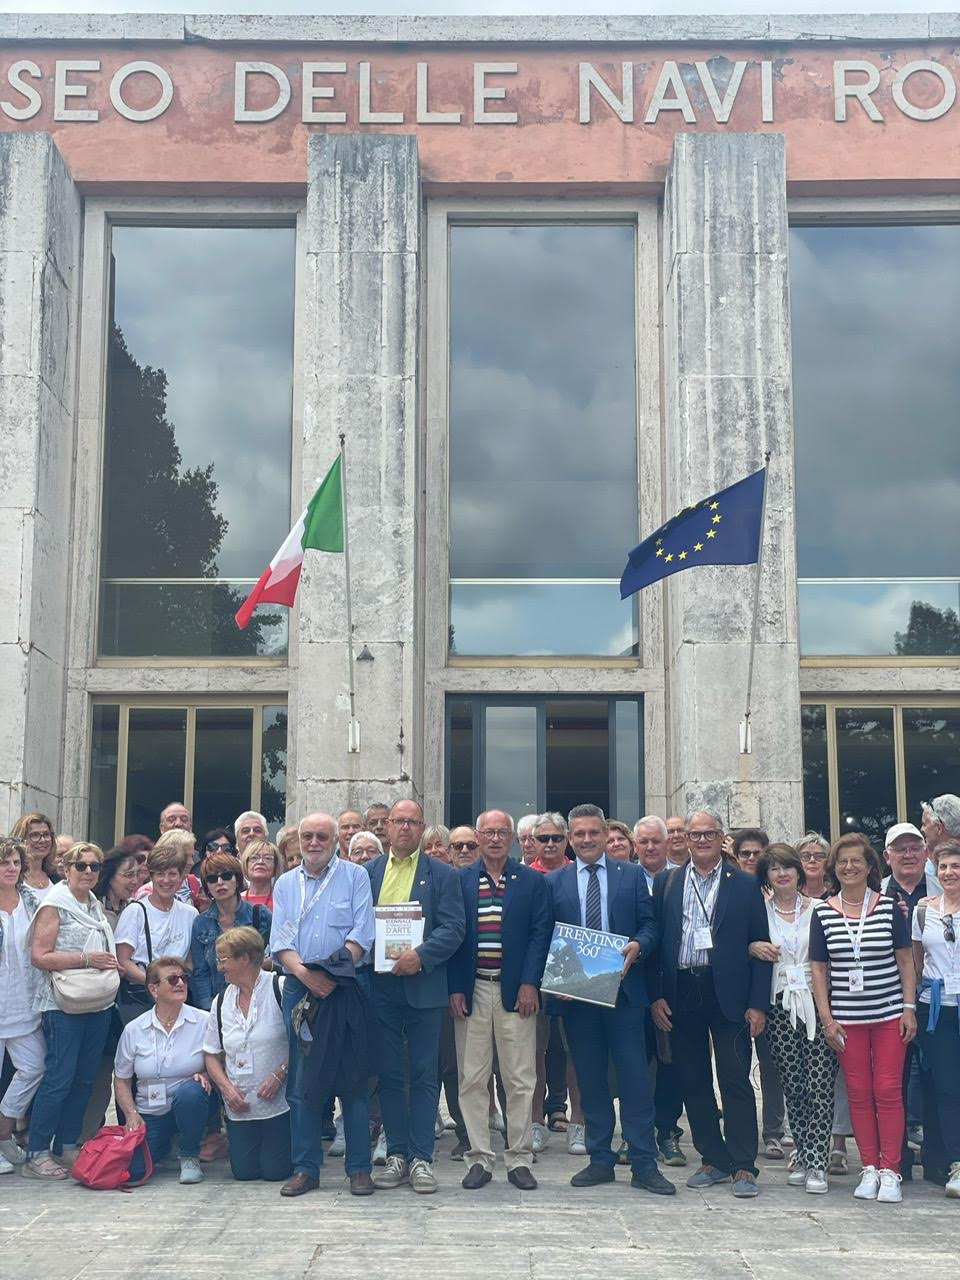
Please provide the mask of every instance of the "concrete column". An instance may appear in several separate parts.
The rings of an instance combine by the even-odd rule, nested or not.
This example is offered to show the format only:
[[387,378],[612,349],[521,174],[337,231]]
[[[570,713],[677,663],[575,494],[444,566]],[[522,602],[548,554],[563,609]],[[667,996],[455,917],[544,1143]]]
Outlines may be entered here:
[[670,811],[683,813],[700,804],[716,809],[728,826],[763,824],[774,838],[793,838],[802,832],[802,776],[788,290],[788,240],[784,139],[781,135],[677,135],[666,187],[664,223],[664,332],[666,444],[665,509],[669,513],[756,470],[771,450],[753,704],[753,755],[739,755],[738,726],[744,711],[755,567],[704,567],[674,575],[665,586]]
[[361,752],[348,754],[348,687],[343,556],[308,553],[301,582],[298,636],[290,657],[295,670],[291,693],[291,812],[364,806],[417,792],[411,760],[414,703],[415,451],[418,298],[419,172],[416,139],[407,135],[314,135],[308,143],[308,196],[305,234],[306,284],[300,323],[304,355],[303,494],[308,498],[336,455],[338,431],[346,432],[346,480],[353,603],[354,652],[366,648],[372,658],[356,665],[357,712],[361,725]]
[[23,810],[38,809],[59,818],[64,710],[74,427],[75,361],[80,252],[81,201],[65,164],[51,137],[42,133],[0,133],[0,829],[6,832]]

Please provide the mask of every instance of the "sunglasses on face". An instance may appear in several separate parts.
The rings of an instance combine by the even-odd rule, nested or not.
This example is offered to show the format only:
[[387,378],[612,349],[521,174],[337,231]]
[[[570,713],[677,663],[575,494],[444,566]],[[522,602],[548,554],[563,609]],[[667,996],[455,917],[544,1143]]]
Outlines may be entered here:
[[540,843],[545,845],[554,843],[558,844],[563,843],[566,837],[561,834],[548,834],[544,835],[536,835],[535,839]]
[[212,841],[205,844],[205,850],[209,852],[231,852],[233,847],[229,842],[225,842]]
[[99,871],[102,864],[98,861],[77,861],[72,864],[76,870],[82,873],[90,871]]
[[458,851],[475,851],[479,846],[476,841],[455,841],[451,843],[451,848]]
[[236,877],[236,872],[233,870],[227,870],[222,872],[209,874],[204,877],[206,885],[212,885],[219,882],[232,882]]
[[159,980],[159,983],[165,983],[172,987],[186,985],[187,979],[184,974],[173,974],[171,975],[166,975]]

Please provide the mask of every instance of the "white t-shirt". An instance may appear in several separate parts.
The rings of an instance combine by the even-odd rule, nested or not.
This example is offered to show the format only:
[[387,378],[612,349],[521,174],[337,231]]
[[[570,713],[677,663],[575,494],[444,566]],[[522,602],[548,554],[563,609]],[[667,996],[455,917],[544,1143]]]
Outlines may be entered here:
[[26,936],[31,918],[21,900],[11,914],[1,911],[3,940],[0,956],[0,1040],[10,1039],[31,1033],[40,1026],[41,1016],[34,1008],[38,972],[31,964]]
[[[237,1114],[224,1102],[229,1118],[234,1121],[262,1120],[286,1113],[289,1109],[285,1094],[285,1082],[271,1100],[257,1098],[257,1090],[267,1077],[288,1061],[288,1035],[275,991],[273,973],[261,972],[254,988],[247,1017],[243,1016],[238,1004],[239,988],[229,984],[222,996],[215,999],[208,1017],[203,1045],[205,1051],[211,1054],[224,1052],[226,1074],[231,1083],[244,1093],[250,1109]],[[217,1024],[217,1003],[223,1001],[222,1015],[223,1039],[222,1045]]]
[[168,1034],[157,1019],[155,1009],[149,1010],[128,1024],[121,1035],[115,1058],[115,1070],[119,1078],[129,1080],[134,1074],[137,1078],[136,1106],[141,1115],[163,1115],[170,1111],[174,1093],[183,1083],[204,1070],[203,1044],[206,1012],[184,1005],[172,1030]]
[[[960,978],[960,942],[948,943],[945,939],[941,911],[930,902],[926,902],[924,926],[921,936],[916,908],[913,915],[912,928],[912,940],[923,943],[924,955],[923,972],[925,977],[933,979],[943,979],[953,976]],[[954,1007],[958,1004],[957,994],[949,994],[944,990],[941,994],[941,1005]],[[960,914],[953,917],[955,935],[960,939]],[[919,997],[920,1002],[930,1004],[930,991],[923,991]]]
[[145,898],[143,901],[129,904],[120,915],[115,933],[115,940],[118,945],[124,943],[133,947],[133,962],[145,967],[149,961],[144,924],[144,907],[148,915],[153,959],[169,956],[185,959],[189,956],[193,923],[198,914],[194,906],[175,900],[169,912],[162,911]]

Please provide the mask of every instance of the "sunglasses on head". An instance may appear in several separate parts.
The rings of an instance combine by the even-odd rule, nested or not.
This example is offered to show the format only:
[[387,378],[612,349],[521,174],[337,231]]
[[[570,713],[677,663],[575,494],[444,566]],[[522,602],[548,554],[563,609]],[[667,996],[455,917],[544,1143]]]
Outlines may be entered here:
[[535,838],[540,844],[549,844],[554,843],[558,844],[563,843],[566,837],[561,834],[548,834],[544,835],[536,835]]
[[221,881],[226,882],[232,882],[236,877],[236,872],[232,870],[212,873],[204,876],[204,880],[207,885],[211,885]]
[[102,865],[100,861],[88,861],[79,860],[72,864],[76,870],[80,872],[99,871]]

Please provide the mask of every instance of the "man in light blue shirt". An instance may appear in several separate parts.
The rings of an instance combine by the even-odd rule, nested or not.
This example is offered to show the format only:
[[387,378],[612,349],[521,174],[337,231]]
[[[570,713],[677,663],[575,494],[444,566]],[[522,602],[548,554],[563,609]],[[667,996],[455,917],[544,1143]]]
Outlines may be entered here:
[[[287,1097],[289,1101],[294,1173],[281,1189],[281,1196],[298,1196],[317,1188],[323,1156],[321,1141],[322,1112],[307,1105],[304,1095],[303,1056],[290,1022],[293,1008],[309,991],[323,1000],[336,989],[332,977],[306,965],[323,961],[345,946],[357,964],[374,942],[374,918],[370,880],[364,868],[335,856],[337,827],[331,816],[317,812],[303,819],[299,826],[303,864],[282,875],[275,885],[270,953],[284,968],[283,1010],[290,1037]],[[369,1133],[369,1106],[365,1090],[351,1098],[341,1098],[346,1148],[345,1165],[353,1194],[364,1195],[372,1193]]]

